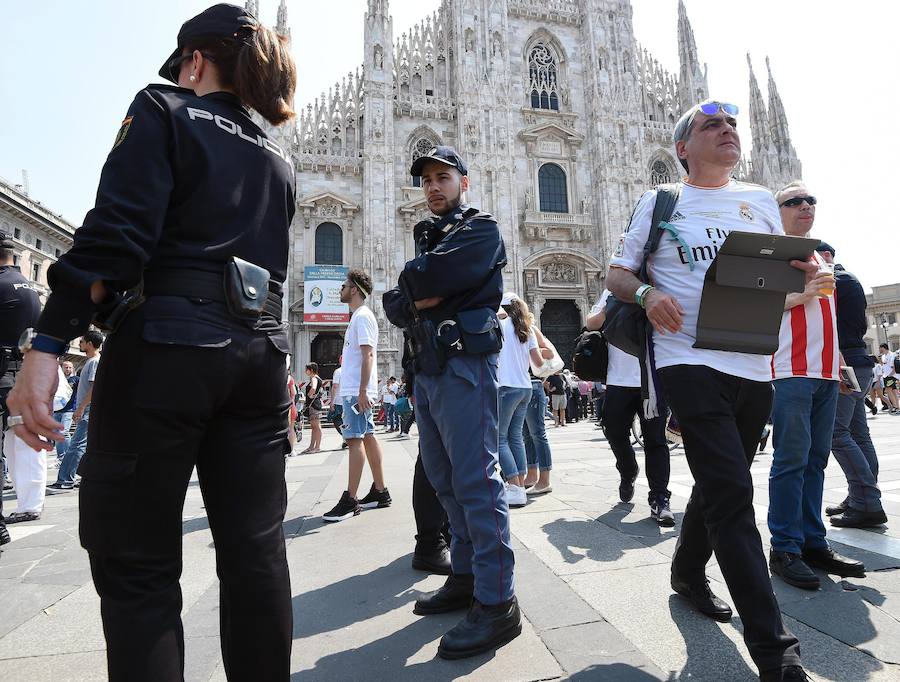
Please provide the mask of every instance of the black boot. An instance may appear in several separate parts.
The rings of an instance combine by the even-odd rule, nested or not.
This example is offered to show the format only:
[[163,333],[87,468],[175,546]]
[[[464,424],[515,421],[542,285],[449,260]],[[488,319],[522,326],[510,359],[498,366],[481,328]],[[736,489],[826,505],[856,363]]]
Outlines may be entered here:
[[465,618],[442,637],[437,654],[444,659],[459,659],[473,656],[496,649],[512,640],[521,633],[521,615],[516,598],[494,606],[486,606],[474,600]]
[[418,570],[441,575],[450,575],[451,571],[451,563],[449,551],[443,542],[429,545],[420,545],[418,542],[412,559],[412,568]]
[[836,505],[832,506],[827,506],[825,510],[826,515],[830,517],[836,515],[843,514],[849,507],[849,498],[845,498],[843,501]]
[[474,589],[474,574],[450,574],[444,585],[439,590],[428,593],[416,600],[413,612],[418,615],[429,615],[449,612],[469,607],[473,599]]

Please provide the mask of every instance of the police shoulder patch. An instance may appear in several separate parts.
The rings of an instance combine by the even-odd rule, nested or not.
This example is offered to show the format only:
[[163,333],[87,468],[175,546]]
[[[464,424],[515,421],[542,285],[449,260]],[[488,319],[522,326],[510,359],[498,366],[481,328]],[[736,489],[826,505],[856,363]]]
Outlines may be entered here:
[[134,118],[134,116],[129,116],[124,119],[118,132],[112,149],[114,150],[116,148],[122,143],[127,135]]

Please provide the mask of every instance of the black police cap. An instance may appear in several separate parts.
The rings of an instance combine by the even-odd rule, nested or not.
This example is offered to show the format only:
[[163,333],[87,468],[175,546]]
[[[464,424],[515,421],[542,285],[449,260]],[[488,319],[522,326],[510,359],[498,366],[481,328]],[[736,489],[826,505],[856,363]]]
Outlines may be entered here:
[[411,166],[410,175],[414,176],[421,176],[422,170],[427,163],[434,161],[442,163],[455,168],[464,176],[467,175],[467,168],[461,157],[452,147],[446,146],[438,146],[431,149],[427,154],[416,159]]
[[167,80],[177,82],[170,73],[169,65],[172,60],[180,56],[183,49],[191,39],[203,37],[212,37],[237,40],[245,40],[251,32],[259,26],[258,20],[244,8],[234,5],[221,3],[208,8],[183,24],[177,36],[177,47],[163,64],[159,71],[159,75]]

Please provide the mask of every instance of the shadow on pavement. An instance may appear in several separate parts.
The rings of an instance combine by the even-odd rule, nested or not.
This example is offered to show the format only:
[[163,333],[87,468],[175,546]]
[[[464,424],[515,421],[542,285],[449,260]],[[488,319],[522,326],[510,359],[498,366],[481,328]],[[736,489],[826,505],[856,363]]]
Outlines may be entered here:
[[424,574],[410,570],[411,555],[407,554],[379,568],[360,575],[355,575],[317,589],[293,596],[294,625],[294,639],[301,639],[323,633],[336,631],[362,621],[368,620],[402,607],[412,610],[412,603],[419,593],[411,589],[412,585],[422,580]]
[[611,664],[596,664],[575,673],[566,678],[571,682],[658,682],[659,678],[631,665],[623,663],[613,663]]
[[726,679],[730,682],[748,682],[759,679],[757,673],[751,669],[738,651],[735,643],[724,634],[721,627],[734,627],[735,620],[722,625],[696,612],[683,597],[674,594],[669,597],[669,608],[671,620],[675,623],[686,645],[687,660],[683,668],[673,679],[701,682],[719,682]]
[[294,682],[333,682],[337,680],[409,680],[414,681],[429,680],[433,682],[465,678],[494,657],[496,652],[490,652],[473,658],[456,661],[446,661],[437,657],[407,666],[407,661],[427,644],[436,640],[464,616],[464,611],[443,615],[424,617],[385,637],[355,648],[349,642],[346,650],[325,656],[317,660],[314,669],[294,673],[291,678]]

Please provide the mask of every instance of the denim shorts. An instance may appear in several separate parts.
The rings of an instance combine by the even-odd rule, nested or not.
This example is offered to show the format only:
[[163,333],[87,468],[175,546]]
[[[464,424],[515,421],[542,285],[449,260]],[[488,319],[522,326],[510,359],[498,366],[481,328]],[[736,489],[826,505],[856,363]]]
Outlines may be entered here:
[[371,408],[365,411],[360,414],[356,414],[350,407],[359,401],[356,396],[345,396],[341,398],[343,407],[341,433],[342,437],[346,440],[365,437],[366,435],[374,433],[375,427]]

